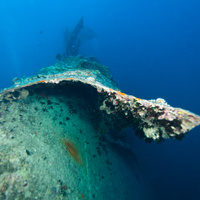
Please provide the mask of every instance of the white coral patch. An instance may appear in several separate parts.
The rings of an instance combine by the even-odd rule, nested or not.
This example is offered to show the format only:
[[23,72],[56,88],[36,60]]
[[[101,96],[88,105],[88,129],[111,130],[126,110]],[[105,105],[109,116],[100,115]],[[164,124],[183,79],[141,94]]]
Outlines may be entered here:
[[143,128],[143,130],[147,138],[150,138],[155,139],[153,140],[159,139],[159,134],[156,128]]

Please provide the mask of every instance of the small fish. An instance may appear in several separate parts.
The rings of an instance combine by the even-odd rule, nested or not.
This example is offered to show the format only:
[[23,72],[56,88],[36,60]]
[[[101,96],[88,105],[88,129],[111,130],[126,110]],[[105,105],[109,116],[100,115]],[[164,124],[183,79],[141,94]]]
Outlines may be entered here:
[[77,163],[82,164],[83,164],[82,161],[81,156],[80,158],[80,153],[78,151],[76,146],[71,141],[67,140],[63,140],[63,145],[64,143],[65,147],[68,151],[71,156]]

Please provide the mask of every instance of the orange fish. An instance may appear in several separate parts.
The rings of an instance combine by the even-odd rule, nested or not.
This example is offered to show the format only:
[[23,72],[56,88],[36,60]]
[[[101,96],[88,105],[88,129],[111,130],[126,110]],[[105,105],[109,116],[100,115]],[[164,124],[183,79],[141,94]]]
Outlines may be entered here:
[[71,156],[77,163],[82,164],[82,160],[81,159],[80,154],[77,149],[75,145],[71,142],[68,140],[63,140],[63,145],[64,143],[65,147]]

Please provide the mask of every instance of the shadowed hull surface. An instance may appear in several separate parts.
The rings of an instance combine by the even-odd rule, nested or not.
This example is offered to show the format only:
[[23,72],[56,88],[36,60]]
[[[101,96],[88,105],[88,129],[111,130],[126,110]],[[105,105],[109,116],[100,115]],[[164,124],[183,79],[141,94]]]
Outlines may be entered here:
[[107,199],[136,199],[138,200],[151,199],[151,194],[139,169],[137,161],[133,152],[117,143],[111,143],[107,137],[113,129],[115,123],[109,115],[100,112],[96,98],[100,98],[94,88],[77,84],[66,83],[58,85],[33,86],[29,87],[29,96],[11,101],[4,100],[1,104],[0,117],[0,152],[1,156],[0,165],[0,181],[1,199],[100,199],[98,200]]

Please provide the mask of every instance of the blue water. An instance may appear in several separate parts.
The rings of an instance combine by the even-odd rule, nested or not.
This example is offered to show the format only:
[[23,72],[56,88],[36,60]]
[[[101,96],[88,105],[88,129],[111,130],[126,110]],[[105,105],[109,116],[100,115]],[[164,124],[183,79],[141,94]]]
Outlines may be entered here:
[[[95,57],[102,63],[110,67],[112,75],[119,84],[122,91],[131,94],[140,98],[151,99],[159,97],[166,99],[169,104],[189,110],[200,115],[200,24],[200,0],[151,0],[129,0],[125,1],[117,0],[45,0],[1,0],[0,5],[0,89],[12,85],[12,79],[17,76],[31,75],[38,72],[40,68],[54,64],[56,60],[55,55],[64,53],[66,42],[66,29],[71,30],[82,16],[84,17],[84,24],[89,26],[96,34],[96,38],[85,42],[80,49],[80,54]],[[160,144],[146,144],[141,140],[134,138],[135,151],[137,155],[142,169],[157,195],[157,200],[200,200],[200,194],[200,127],[196,127],[181,141],[170,140]]]

